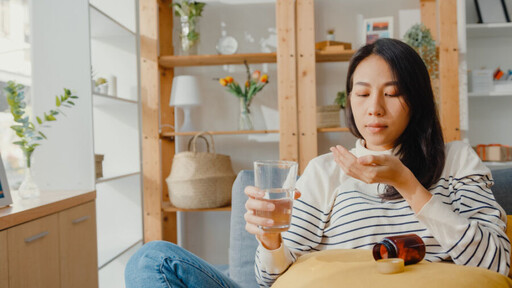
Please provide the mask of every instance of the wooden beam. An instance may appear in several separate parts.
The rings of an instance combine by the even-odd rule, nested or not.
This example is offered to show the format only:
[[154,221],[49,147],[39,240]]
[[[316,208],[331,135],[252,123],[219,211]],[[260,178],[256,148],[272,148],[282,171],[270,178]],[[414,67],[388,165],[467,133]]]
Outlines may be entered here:
[[[162,0],[159,3],[159,47],[160,55],[173,55],[174,51],[172,39],[173,23],[173,11],[170,5],[173,1],[169,0],[164,1]],[[174,125],[175,121],[174,107],[169,106],[171,89],[172,89],[172,82],[174,75],[174,68],[168,69],[161,66],[159,70],[160,74],[160,123]],[[165,179],[170,175],[172,162],[175,152],[175,142],[171,139],[162,139],[161,144],[161,156],[160,160],[161,166],[162,200],[166,202],[170,201],[167,185]],[[163,220],[163,239],[177,244],[177,216],[175,212],[165,213]]]
[[278,39],[277,56],[277,69],[278,73],[277,77],[278,85],[278,102],[280,122],[280,138],[279,147],[280,159],[292,161],[299,161],[297,145],[298,146],[297,106],[297,85],[296,66],[297,56],[296,58],[295,4],[293,0],[276,0],[276,22]]
[[439,4],[439,18],[440,22],[439,39],[439,62],[440,108],[440,117],[445,141],[448,142],[456,140],[460,140],[459,95],[459,55],[457,31],[457,0],[442,0]]
[[430,31],[434,40],[437,42],[438,38],[437,17],[437,7],[436,0],[420,0],[421,21]]
[[259,63],[276,63],[276,53],[253,53],[249,54],[218,55],[199,55],[179,56],[169,55],[161,56],[159,62],[161,66],[168,68],[176,67],[199,66],[224,65],[228,64],[239,65],[243,65],[246,60],[248,64]]
[[297,80],[298,102],[298,125],[300,133],[299,138],[299,170],[301,174],[310,160],[317,156],[318,151],[317,144],[316,109],[312,109],[316,106],[316,71],[315,48],[315,43],[314,0],[297,0],[296,12],[297,32],[297,52],[298,56],[297,65]]
[[162,201],[161,192],[162,182],[160,165],[159,126],[159,108],[158,89],[159,85],[158,64],[158,8],[157,1],[139,1],[140,41],[140,68],[141,94],[140,96],[142,108],[142,149],[144,220],[144,242],[162,239],[162,214],[161,209]]

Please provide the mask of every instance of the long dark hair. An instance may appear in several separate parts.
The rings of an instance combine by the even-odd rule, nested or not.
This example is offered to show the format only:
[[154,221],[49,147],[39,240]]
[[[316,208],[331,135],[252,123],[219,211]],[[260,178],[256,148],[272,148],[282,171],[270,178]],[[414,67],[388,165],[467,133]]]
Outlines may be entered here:
[[[360,63],[370,55],[378,55],[387,62],[398,85],[398,89],[409,109],[410,119],[406,128],[394,145],[397,149],[397,155],[404,165],[410,169],[421,184],[427,189],[437,182],[442,172],[445,162],[445,150],[443,137],[428,71],[420,56],[408,45],[398,40],[392,39],[380,39],[371,44],[365,45],[357,51],[350,61],[346,84],[347,98],[346,121],[350,130],[356,137],[363,139],[355,124],[350,102],[353,85],[353,74]],[[387,200],[403,198],[394,187],[387,185],[381,198]]]

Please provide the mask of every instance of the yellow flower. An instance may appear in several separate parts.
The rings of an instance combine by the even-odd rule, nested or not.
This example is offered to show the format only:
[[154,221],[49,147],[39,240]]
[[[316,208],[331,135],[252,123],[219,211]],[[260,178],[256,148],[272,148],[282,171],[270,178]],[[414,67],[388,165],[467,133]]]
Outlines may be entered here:
[[250,84],[249,81],[246,81],[245,84],[246,87],[249,87]]
[[269,75],[265,74],[261,76],[260,81],[260,82],[264,83],[267,83],[268,81],[268,76]]
[[233,82],[234,81],[233,77],[229,76],[228,76],[224,78],[227,82],[229,84]]
[[252,78],[256,81],[260,78],[261,72],[259,70],[255,70],[252,74]]
[[223,86],[227,86],[228,82],[226,79],[222,78],[223,79],[219,79],[219,83]]

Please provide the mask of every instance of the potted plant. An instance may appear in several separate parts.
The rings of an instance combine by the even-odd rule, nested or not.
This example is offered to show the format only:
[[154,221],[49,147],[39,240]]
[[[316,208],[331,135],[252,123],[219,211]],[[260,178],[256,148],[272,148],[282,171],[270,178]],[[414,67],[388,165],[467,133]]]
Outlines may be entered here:
[[100,77],[95,80],[95,92],[105,94],[107,94],[108,90],[108,80],[107,82],[106,78]]
[[431,79],[438,79],[438,66],[439,64],[437,55],[436,46],[434,39],[433,39],[430,31],[423,23],[413,25],[404,36],[404,42],[411,46],[420,56],[426,65],[430,75]]
[[30,120],[25,110],[27,106],[25,101],[24,86],[16,83],[12,81],[8,81],[7,85],[4,89],[7,94],[7,101],[16,124],[10,127],[20,139],[12,143],[19,146],[23,152],[26,164],[25,177],[18,191],[20,197],[25,198],[38,197],[40,192],[37,185],[33,182],[31,172],[31,157],[36,147],[40,145],[39,141],[47,138],[45,134],[39,129],[42,127],[48,127],[48,123],[57,120],[56,116],[60,114],[65,114],[61,110],[62,107],[70,108],[76,104],[73,101],[79,97],[73,94],[69,89],[64,88],[64,95],[56,96],[56,108],[47,112],[41,117],[35,117],[37,125]]
[[176,16],[180,17],[181,31],[180,33],[181,51],[183,55],[192,55],[197,54],[197,47],[200,37],[198,30],[198,19],[202,14],[205,4],[206,3],[186,0],[181,0],[173,3],[172,6],[174,8]]

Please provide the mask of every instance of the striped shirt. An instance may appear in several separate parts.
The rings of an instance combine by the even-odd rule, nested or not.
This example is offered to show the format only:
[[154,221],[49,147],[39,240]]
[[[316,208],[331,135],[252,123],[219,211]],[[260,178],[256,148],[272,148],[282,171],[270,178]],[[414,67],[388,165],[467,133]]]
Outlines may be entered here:
[[[404,199],[382,201],[378,194],[383,192],[385,184],[367,184],[357,179],[347,176],[334,161],[331,153],[322,155],[310,161],[303,174],[297,182],[297,188],[302,194],[301,198],[294,202],[291,226],[289,230],[281,234],[282,246],[275,250],[265,249],[260,243],[255,256],[255,270],[258,283],[262,286],[270,286],[299,256],[311,252],[332,249],[368,249],[387,236],[415,233],[422,238],[426,246],[425,260],[430,262],[447,261],[462,265],[478,266],[507,275],[510,267],[510,241],[505,233],[506,225],[506,214],[496,201],[490,188],[494,183],[489,169],[483,164],[470,146],[459,141],[446,144],[446,162],[440,180],[428,190],[433,196],[416,215]],[[372,154],[391,154],[392,150],[376,152],[368,150],[357,140],[356,147],[350,151],[357,157]]]

